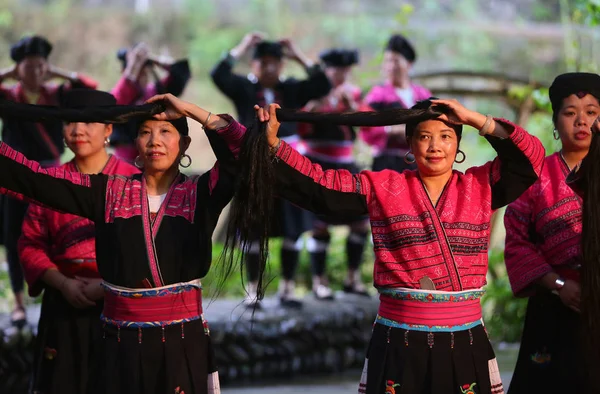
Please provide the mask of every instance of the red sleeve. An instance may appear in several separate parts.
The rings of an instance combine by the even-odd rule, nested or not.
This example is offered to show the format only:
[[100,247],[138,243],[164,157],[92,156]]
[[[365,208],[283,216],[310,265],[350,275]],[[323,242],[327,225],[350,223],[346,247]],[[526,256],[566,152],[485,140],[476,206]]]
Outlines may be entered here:
[[511,203],[521,196],[528,188],[536,182],[542,170],[545,157],[545,150],[539,139],[531,135],[522,128],[504,119],[494,119],[505,127],[510,134],[509,138],[503,139],[492,136],[485,136],[497,153],[497,157],[493,161],[490,166],[474,167],[481,169],[486,168],[486,175],[492,190],[492,209],[497,209]]
[[140,94],[140,90],[137,84],[122,76],[117,83],[113,88],[111,92],[116,99],[118,105],[131,105],[137,98]]
[[364,215],[368,213],[368,206],[371,193],[370,183],[365,174],[353,174],[346,170],[330,170],[324,171],[320,165],[314,164],[308,159],[299,153],[283,141],[276,155],[275,168],[276,183],[275,188],[277,195],[304,209],[320,214],[341,218],[358,215]]
[[521,197],[507,207],[504,219],[505,229],[506,227],[505,250],[504,254],[507,271],[513,292],[517,296],[530,296],[534,291],[531,285],[539,278],[552,271],[552,267],[548,264],[542,254],[536,246],[530,239],[530,231],[534,225],[532,214],[532,201],[530,197],[530,191],[526,191]]
[[368,196],[368,184],[361,174],[353,174],[349,171],[345,170],[323,170],[321,166],[317,164],[313,164],[310,160],[298,152],[284,141],[281,141],[281,144],[277,152],[276,156],[301,174],[310,178],[316,183],[328,189],[340,192],[351,193],[356,193]]
[[49,269],[58,269],[56,265],[52,262],[49,256],[49,235],[47,218],[45,214],[45,209],[35,205],[30,205],[22,226],[22,234],[18,242],[18,247],[19,257],[28,286],[29,295],[34,297],[40,294],[43,288],[43,284],[41,280],[42,275]]
[[99,83],[90,77],[80,73],[77,73],[78,79],[77,83],[78,87],[82,87],[92,89],[97,89]]

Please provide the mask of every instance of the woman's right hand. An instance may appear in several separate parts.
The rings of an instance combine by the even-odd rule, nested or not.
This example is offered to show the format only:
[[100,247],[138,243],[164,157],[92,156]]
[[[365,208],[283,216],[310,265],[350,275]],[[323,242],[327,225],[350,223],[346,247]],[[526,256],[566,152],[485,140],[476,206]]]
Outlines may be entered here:
[[84,291],[85,287],[85,283],[79,280],[75,279],[67,278],[61,287],[61,292],[70,304],[76,308],[80,308],[81,309],[91,307],[95,305],[95,302],[91,300],[85,295]]
[[557,291],[559,297],[564,305],[579,313],[580,313],[580,285],[575,281],[567,279],[564,285],[561,289]]
[[267,122],[267,136],[268,142],[271,147],[276,147],[279,143],[279,139],[277,135],[280,125],[276,115],[276,110],[281,107],[277,104],[271,104],[264,108],[257,105],[254,106],[258,118],[260,122]]
[[192,104],[181,99],[172,94],[169,93],[165,94],[156,95],[148,99],[146,103],[164,102],[166,108],[164,112],[154,115],[154,118],[158,120],[173,120],[178,119],[185,116],[188,116],[189,112],[189,108]]

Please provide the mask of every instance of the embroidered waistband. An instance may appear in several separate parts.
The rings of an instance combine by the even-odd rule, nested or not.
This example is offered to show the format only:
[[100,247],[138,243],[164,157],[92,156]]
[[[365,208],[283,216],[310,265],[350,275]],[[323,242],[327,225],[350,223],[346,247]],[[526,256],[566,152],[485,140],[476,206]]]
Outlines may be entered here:
[[432,291],[412,289],[398,289],[382,288],[378,290],[380,294],[380,307],[376,322],[387,326],[420,331],[436,331],[447,332],[465,330],[481,324],[482,313],[480,299],[485,292],[481,290],[472,290],[457,292]]
[[105,282],[103,285],[105,290],[104,307],[101,320],[105,323],[121,327],[130,327],[134,328],[145,327],[156,327],[172,325],[200,319],[202,314],[202,289],[199,279],[189,282],[176,284],[150,289],[133,289],[116,286]]

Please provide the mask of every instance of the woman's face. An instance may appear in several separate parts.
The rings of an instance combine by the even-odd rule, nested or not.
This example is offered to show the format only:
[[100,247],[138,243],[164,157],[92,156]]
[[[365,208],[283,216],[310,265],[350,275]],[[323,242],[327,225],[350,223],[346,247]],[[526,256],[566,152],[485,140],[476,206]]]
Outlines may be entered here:
[[100,152],[105,150],[107,138],[112,134],[113,126],[101,123],[87,123],[76,122],[72,123],[65,123],[63,127],[63,133],[66,144],[74,153],[77,158],[81,159],[90,157]]
[[410,70],[411,64],[404,56],[396,52],[386,50],[384,53],[382,65],[382,72],[384,77],[389,81],[394,82],[398,82],[407,76]]
[[345,83],[349,78],[351,70],[351,66],[337,67],[330,66],[326,67],[324,71],[333,87],[339,86]]
[[40,88],[45,81],[48,70],[48,62],[43,56],[28,56],[18,63],[17,70],[19,80],[29,89],[36,90]]
[[559,134],[564,152],[585,151],[589,150],[592,136],[591,127],[600,114],[600,106],[598,100],[593,96],[589,94],[582,97],[573,94],[563,99],[561,107],[556,117],[555,126]]
[[190,136],[181,136],[177,129],[168,121],[149,120],[143,123],[138,130],[138,135],[136,139],[136,145],[140,158],[143,163],[143,167],[146,172],[163,172],[168,170],[175,165],[177,166],[182,156],[188,148],[191,141]]
[[428,120],[418,124],[409,142],[420,174],[423,176],[440,176],[452,171],[452,167],[455,160],[458,148],[458,139],[455,130],[443,122],[438,120]]

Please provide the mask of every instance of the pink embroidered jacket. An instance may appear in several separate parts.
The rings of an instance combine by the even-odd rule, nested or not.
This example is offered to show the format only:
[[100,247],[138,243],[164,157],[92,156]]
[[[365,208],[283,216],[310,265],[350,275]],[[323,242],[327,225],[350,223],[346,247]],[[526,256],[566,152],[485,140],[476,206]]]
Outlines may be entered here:
[[[559,152],[546,157],[543,170],[538,181],[519,198],[508,206],[504,219],[506,230],[505,261],[511,285],[515,295],[522,296],[531,295],[535,290],[532,285],[537,279],[554,270],[565,270],[575,273],[581,262],[582,200],[565,182],[570,170]],[[566,275],[574,279],[578,279],[578,275]]]
[[[375,156],[381,155],[385,150],[402,152],[407,151],[409,148],[404,138],[400,138],[395,136],[389,136],[384,127],[364,127],[360,129],[360,136],[367,144],[373,147]],[[395,108],[410,108],[412,103],[406,103],[401,99],[396,92],[396,88],[388,82],[382,85],[374,86],[368,93],[363,100],[363,104],[373,110],[377,110]],[[414,84],[411,86],[413,93],[415,102],[427,99],[431,97],[431,92],[423,86]]]
[[544,148],[537,138],[507,121],[497,119],[511,130],[510,138],[486,137],[499,156],[482,166],[469,168],[465,173],[454,171],[436,206],[432,204],[417,172],[408,170],[401,173],[388,170],[377,172],[365,171],[354,175],[344,170],[324,170],[282,142],[276,156],[277,191],[279,196],[315,213],[342,217],[369,214],[372,228],[375,256],[374,283],[377,288],[420,288],[419,280],[425,276],[431,277],[437,290],[456,291],[481,288],[486,282],[491,215],[494,210],[513,201],[535,182],[541,171],[544,158]]
[[[43,285],[40,281],[41,276],[49,269],[57,269],[67,276],[99,277],[96,261],[95,236],[94,223],[87,219],[67,213],[62,213],[36,205],[31,204],[23,222],[22,233],[18,243],[19,256],[30,295],[35,297],[41,293]],[[115,175],[130,176],[140,172],[137,168],[111,155],[102,173],[108,175]],[[71,161],[59,167],[69,172],[78,172],[75,162]]]

